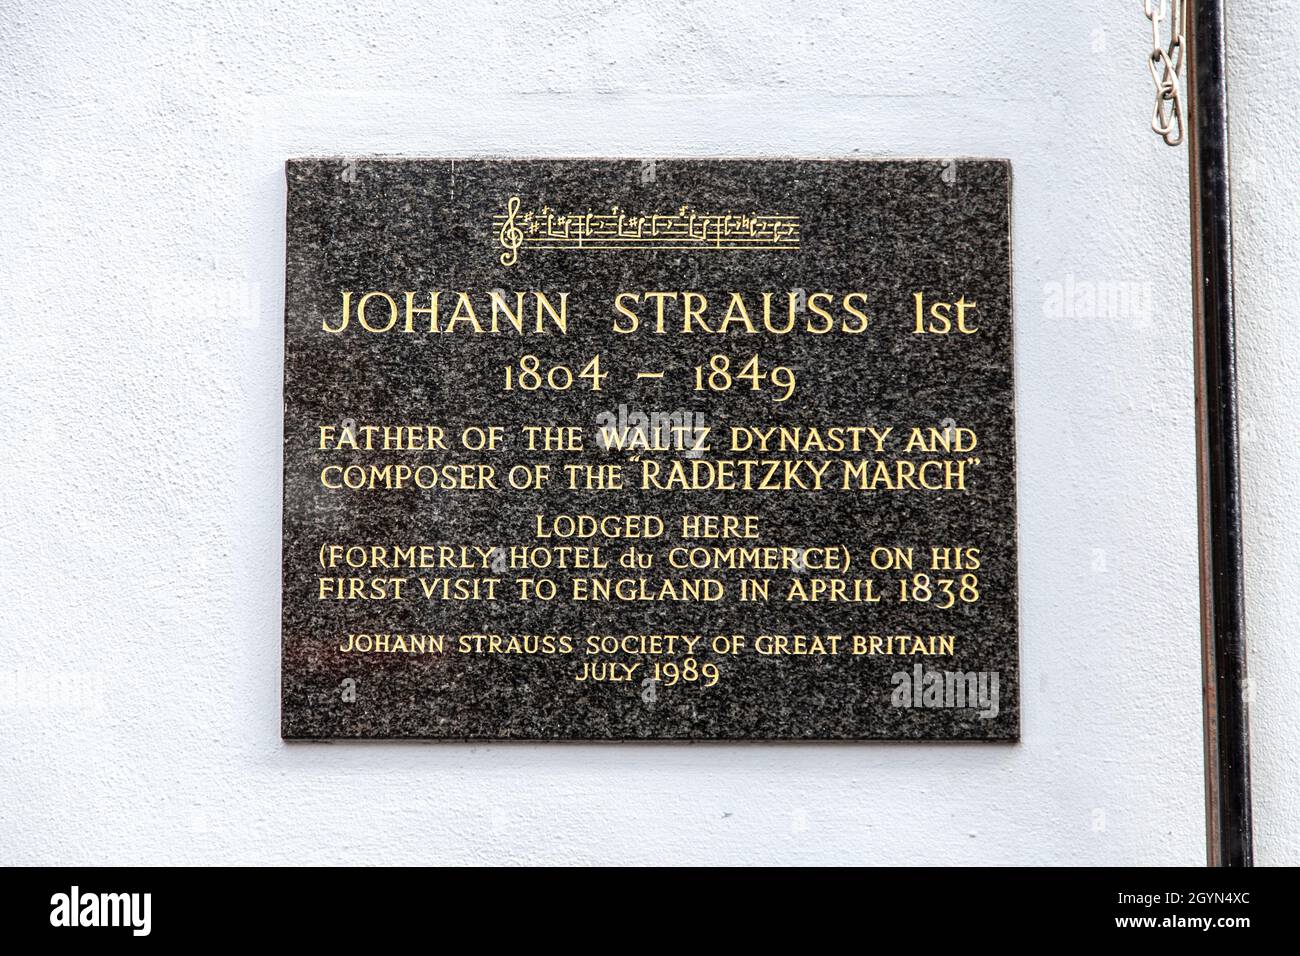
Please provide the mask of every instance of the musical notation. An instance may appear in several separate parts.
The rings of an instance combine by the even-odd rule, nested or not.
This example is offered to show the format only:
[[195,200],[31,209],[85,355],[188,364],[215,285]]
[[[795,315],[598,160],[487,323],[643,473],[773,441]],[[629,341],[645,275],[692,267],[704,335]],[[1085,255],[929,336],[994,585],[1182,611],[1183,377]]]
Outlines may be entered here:
[[504,267],[516,264],[521,249],[578,250],[740,250],[761,251],[794,250],[800,247],[801,222],[798,216],[754,213],[702,213],[685,204],[673,213],[629,213],[615,204],[606,212],[559,212],[548,206],[521,211],[521,198],[510,196],[504,213],[494,215],[495,237],[503,249],[499,259]]

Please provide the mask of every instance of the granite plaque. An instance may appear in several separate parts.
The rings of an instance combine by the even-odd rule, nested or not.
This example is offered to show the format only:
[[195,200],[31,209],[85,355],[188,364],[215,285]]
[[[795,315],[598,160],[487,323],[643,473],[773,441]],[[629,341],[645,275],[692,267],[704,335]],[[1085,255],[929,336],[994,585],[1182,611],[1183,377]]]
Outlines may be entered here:
[[288,162],[284,425],[282,733],[285,738],[780,739],[1017,739],[1019,723],[1009,163],[1002,161],[300,159]]

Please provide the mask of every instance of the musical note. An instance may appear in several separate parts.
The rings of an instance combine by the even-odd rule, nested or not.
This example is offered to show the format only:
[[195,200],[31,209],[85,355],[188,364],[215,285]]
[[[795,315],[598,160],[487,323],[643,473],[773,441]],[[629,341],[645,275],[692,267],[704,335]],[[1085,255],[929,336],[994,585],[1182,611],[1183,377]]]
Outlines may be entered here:
[[521,213],[521,197],[509,196],[506,213],[496,215],[497,239],[504,250],[499,259],[504,266],[516,264],[521,248],[556,250],[727,250],[770,251],[797,250],[800,246],[800,217],[784,214],[736,213],[729,210],[719,213],[700,213],[688,204],[681,204],[674,213],[646,212],[631,215],[618,205],[609,206],[609,213],[597,213],[589,209],[579,212],[558,212],[547,205]]

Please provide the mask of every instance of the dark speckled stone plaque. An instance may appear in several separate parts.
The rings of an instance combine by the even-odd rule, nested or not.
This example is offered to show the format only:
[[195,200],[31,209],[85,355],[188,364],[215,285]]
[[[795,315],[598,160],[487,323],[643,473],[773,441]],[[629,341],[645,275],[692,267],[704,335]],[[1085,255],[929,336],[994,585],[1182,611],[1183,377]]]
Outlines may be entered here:
[[1017,739],[1019,728],[1009,163],[1002,161],[304,159],[288,163],[284,440],[282,730],[285,738],[784,739]]

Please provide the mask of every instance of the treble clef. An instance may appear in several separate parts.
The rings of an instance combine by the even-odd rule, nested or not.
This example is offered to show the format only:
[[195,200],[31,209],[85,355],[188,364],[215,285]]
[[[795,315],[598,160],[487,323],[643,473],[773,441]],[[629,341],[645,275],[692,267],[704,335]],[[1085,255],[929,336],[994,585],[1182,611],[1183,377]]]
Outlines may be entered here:
[[500,243],[506,251],[501,254],[500,261],[504,266],[511,266],[517,262],[518,250],[523,242],[523,231],[517,226],[515,221],[520,207],[520,200],[518,196],[511,196],[508,202],[507,215],[500,229],[499,238]]

